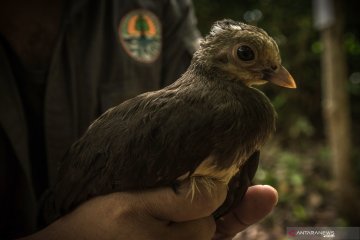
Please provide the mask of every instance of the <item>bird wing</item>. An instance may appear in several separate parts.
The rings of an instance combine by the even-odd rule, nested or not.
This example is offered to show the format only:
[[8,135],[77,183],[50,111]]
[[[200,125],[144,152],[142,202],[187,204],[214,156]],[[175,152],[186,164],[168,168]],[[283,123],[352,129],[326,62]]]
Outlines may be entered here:
[[214,146],[210,137],[213,120],[201,102],[193,102],[189,104],[186,99],[177,97],[175,92],[158,91],[151,93],[140,95],[123,103],[105,113],[90,126],[88,130],[71,148],[60,167],[59,179],[55,187],[55,198],[60,212],[65,213],[71,210],[84,201],[92,197],[118,191],[138,190],[162,186],[171,186],[177,178],[189,172],[193,172],[200,163],[209,156]]

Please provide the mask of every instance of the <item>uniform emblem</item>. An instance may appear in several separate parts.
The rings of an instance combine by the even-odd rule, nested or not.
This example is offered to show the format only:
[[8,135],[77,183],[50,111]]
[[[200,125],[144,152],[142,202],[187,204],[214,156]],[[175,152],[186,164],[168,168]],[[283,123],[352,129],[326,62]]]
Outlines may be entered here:
[[128,55],[138,61],[143,62],[149,63],[155,61],[159,57],[161,50],[161,27],[160,22],[156,15],[151,12],[147,10],[142,9],[138,9],[130,12],[122,18],[119,27],[119,35],[121,43]]

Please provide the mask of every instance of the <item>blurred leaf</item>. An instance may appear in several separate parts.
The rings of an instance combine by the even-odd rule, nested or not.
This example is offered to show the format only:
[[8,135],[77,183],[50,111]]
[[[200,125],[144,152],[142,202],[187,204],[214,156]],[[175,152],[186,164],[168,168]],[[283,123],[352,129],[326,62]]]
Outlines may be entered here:
[[305,221],[308,217],[307,213],[305,209],[302,205],[294,205],[293,209],[293,213],[296,218],[300,220]]
[[272,101],[272,103],[276,109],[279,109],[285,105],[287,99],[286,95],[280,94],[278,94]]
[[297,173],[295,173],[291,175],[290,178],[291,184],[295,186],[302,186],[303,182],[303,176]]
[[314,54],[316,54],[320,55],[323,50],[323,46],[321,42],[318,40],[319,41],[314,41],[311,46],[311,49]]
[[360,55],[360,43],[358,39],[351,33],[349,33],[345,35],[345,48],[348,53],[352,55]]
[[308,119],[304,116],[299,116],[291,126],[289,130],[289,136],[292,138],[298,138],[301,136],[309,137],[312,136],[314,132],[314,128]]

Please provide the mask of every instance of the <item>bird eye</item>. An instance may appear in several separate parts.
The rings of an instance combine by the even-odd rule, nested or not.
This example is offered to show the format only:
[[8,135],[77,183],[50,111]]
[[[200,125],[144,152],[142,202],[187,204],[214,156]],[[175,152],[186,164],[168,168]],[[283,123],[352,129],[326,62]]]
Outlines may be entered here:
[[254,60],[255,56],[255,54],[253,50],[248,46],[244,45],[240,46],[237,50],[237,55],[240,60],[245,61],[249,61]]

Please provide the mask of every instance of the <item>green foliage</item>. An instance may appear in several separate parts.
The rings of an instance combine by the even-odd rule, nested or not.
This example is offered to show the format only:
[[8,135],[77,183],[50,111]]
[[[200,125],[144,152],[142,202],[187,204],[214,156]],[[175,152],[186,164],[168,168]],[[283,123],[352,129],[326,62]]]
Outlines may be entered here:
[[298,139],[301,137],[311,137],[314,133],[314,128],[310,122],[308,118],[305,117],[307,116],[298,116],[295,121],[290,127],[288,133],[289,133],[289,137],[293,139]]
[[358,56],[360,55],[360,44],[359,39],[357,39],[355,35],[352,33],[347,33],[345,37],[345,42],[344,40],[345,48],[346,50],[349,55]]
[[301,170],[302,170],[301,159],[300,157],[290,152],[284,151],[280,152],[276,152],[274,156],[276,159],[271,167],[267,168],[261,168],[257,177],[257,182],[265,183],[276,187],[281,195],[281,197],[279,200],[279,204],[293,203],[288,206],[289,210],[296,216],[296,219],[305,220],[306,218],[306,214],[302,208],[301,204],[298,200],[302,198],[304,194],[305,190],[304,185],[304,177]]
[[331,176],[329,161],[329,149],[322,144],[306,141],[302,144],[285,149],[275,139],[262,150],[261,165],[255,178],[255,183],[272,185],[279,191],[279,199],[278,206],[275,213],[264,223],[272,227],[279,225],[290,226],[311,226],[315,223],[322,225],[333,224],[340,220],[336,218],[334,208],[332,206],[333,202]]
[[323,50],[323,46],[321,42],[318,40],[319,41],[314,41],[311,46],[312,53],[319,55],[320,55]]

